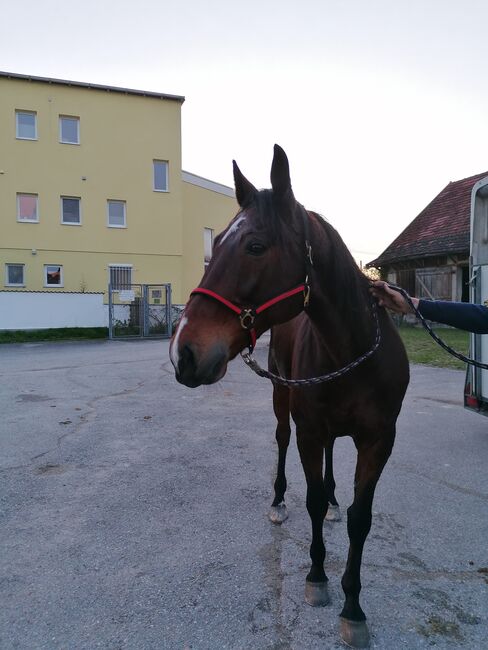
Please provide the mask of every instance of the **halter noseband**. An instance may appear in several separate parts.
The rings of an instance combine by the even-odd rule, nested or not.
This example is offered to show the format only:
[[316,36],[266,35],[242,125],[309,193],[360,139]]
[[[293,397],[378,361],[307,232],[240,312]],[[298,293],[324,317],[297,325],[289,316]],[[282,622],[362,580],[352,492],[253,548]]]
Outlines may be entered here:
[[238,315],[240,321],[241,327],[249,332],[249,354],[253,351],[255,346],[257,337],[254,325],[255,320],[258,315],[270,307],[288,298],[303,292],[304,298],[304,308],[308,305],[310,290],[308,283],[308,275],[306,282],[269,300],[256,308],[241,308],[212,290],[200,287],[193,290],[190,295],[200,294],[205,295],[219,302],[231,310]]

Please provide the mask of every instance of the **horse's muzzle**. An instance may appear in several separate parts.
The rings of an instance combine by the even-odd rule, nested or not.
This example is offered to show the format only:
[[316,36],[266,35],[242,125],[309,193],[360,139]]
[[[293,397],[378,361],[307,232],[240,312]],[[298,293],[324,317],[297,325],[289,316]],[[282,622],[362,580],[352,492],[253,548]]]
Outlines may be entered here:
[[190,343],[185,343],[179,351],[179,356],[177,365],[175,369],[175,375],[178,382],[188,387],[192,388],[197,387],[203,384],[211,384],[216,382],[224,376],[229,358],[228,353],[225,346],[219,343],[215,345],[203,354],[198,354]]

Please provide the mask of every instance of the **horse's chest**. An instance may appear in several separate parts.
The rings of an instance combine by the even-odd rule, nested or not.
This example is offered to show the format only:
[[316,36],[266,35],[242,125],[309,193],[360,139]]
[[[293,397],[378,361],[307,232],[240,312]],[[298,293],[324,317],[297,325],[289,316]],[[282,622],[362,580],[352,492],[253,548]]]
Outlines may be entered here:
[[370,412],[370,405],[365,404],[361,396],[353,391],[349,391],[345,388],[337,389],[323,386],[295,392],[291,404],[293,417],[296,422],[301,421],[314,428],[321,429],[335,435],[347,435],[361,427],[366,418],[371,416]]
[[323,404],[319,411],[320,415],[320,419],[326,423],[328,430],[339,435],[345,434],[350,432],[352,428],[356,428],[361,423],[361,412],[358,406],[353,402],[355,401],[342,398],[341,400],[328,401]]

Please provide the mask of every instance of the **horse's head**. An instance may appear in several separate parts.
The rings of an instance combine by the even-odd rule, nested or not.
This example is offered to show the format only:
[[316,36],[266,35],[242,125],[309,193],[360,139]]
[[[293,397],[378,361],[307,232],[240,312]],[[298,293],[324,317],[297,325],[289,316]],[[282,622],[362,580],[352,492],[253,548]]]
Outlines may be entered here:
[[257,190],[243,175],[234,160],[234,175],[236,195],[240,210],[226,229],[215,240],[212,258],[199,287],[191,296],[171,342],[170,355],[178,381],[190,387],[213,383],[224,377],[228,361],[253,342],[254,337],[258,336],[275,324],[287,321],[298,314],[304,306],[304,283],[307,271],[304,231],[305,210],[295,200],[291,186],[288,161],[285,152],[275,144],[271,173],[271,190]]

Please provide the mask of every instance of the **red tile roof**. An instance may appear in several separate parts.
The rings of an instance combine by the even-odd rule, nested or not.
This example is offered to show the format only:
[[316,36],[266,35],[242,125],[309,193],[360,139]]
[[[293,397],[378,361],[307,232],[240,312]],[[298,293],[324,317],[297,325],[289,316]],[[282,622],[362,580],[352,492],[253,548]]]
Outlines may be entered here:
[[471,192],[475,183],[488,175],[488,171],[467,178],[449,183],[422,211],[386,249],[378,258],[369,262],[366,266],[381,267],[390,263],[409,259],[459,253],[469,254]]

